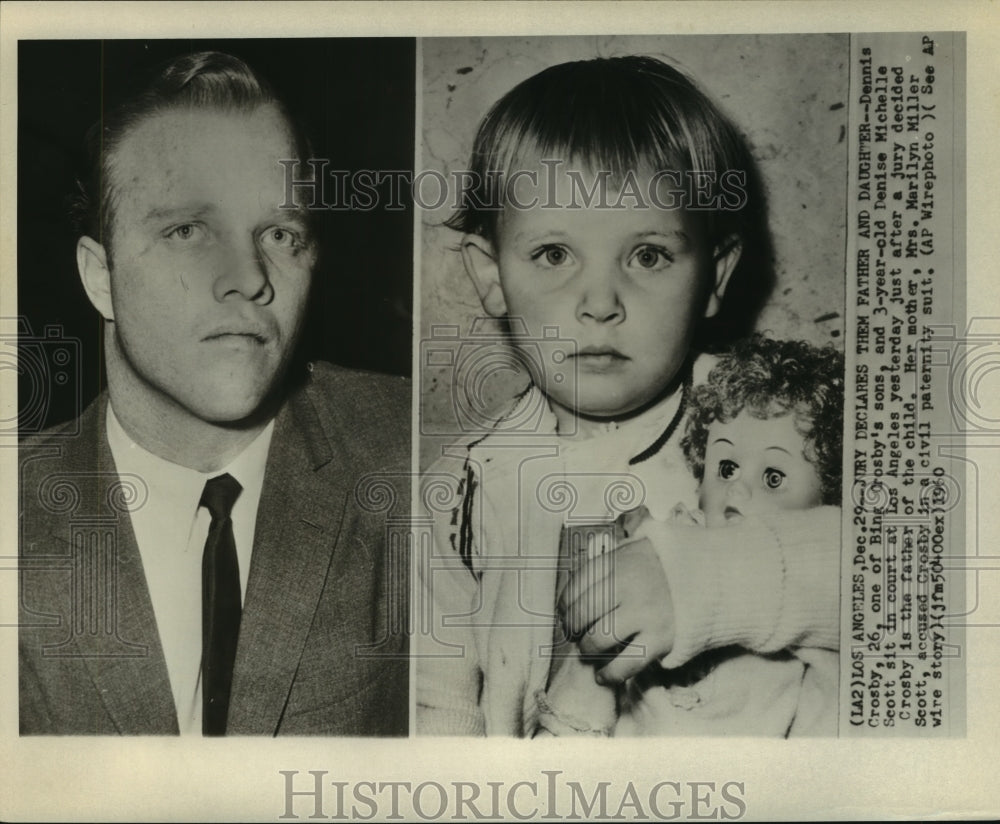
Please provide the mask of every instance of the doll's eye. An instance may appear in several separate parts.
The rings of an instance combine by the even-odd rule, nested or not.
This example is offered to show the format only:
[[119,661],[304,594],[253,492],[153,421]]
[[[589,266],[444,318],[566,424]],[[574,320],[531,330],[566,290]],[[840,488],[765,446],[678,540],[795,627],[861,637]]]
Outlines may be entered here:
[[532,260],[541,262],[544,265],[555,267],[563,266],[569,261],[569,253],[564,247],[556,245],[545,245],[532,254]]
[[740,469],[738,464],[731,460],[724,459],[719,461],[718,472],[718,476],[723,480],[734,480],[738,478]]
[[786,477],[785,473],[773,468],[767,468],[764,472],[762,477],[765,487],[769,489],[777,489],[782,486]]
[[653,245],[643,245],[636,250],[633,254],[630,262],[642,269],[653,270],[663,268],[671,262],[671,258],[667,250],[661,247]]

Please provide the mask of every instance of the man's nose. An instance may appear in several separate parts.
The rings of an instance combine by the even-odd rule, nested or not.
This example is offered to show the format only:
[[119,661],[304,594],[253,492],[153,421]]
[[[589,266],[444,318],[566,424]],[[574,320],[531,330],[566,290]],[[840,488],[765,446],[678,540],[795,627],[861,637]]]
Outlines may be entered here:
[[600,267],[590,266],[581,275],[581,288],[577,310],[577,318],[582,321],[595,321],[599,323],[621,323],[625,318],[625,309],[621,299],[619,274],[613,266]]
[[269,274],[267,258],[255,241],[251,240],[240,244],[233,244],[224,251],[225,258],[214,284],[215,300],[222,301],[234,296],[239,296],[249,301],[268,303],[273,296],[273,290]]

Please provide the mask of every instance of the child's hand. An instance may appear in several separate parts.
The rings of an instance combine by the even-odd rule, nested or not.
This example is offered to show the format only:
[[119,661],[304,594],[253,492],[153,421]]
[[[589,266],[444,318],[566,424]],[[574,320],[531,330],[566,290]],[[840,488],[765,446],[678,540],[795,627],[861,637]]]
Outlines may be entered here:
[[610,735],[617,718],[615,688],[595,683],[593,667],[583,662],[577,649],[573,644],[561,652],[564,658],[557,672],[545,693],[535,698],[539,700],[541,728],[557,735],[585,734]]
[[645,524],[653,520],[648,508],[643,505],[620,514],[615,522],[616,534],[616,545],[621,546],[630,539],[635,540],[638,530]]
[[668,582],[660,561],[649,540],[644,538],[623,543],[612,553],[586,561],[572,571],[559,601],[559,607],[571,637],[580,636],[578,646],[584,658],[611,659],[597,673],[598,680],[603,683],[619,683],[641,671],[651,662],[660,659],[672,649],[675,635],[673,606]]

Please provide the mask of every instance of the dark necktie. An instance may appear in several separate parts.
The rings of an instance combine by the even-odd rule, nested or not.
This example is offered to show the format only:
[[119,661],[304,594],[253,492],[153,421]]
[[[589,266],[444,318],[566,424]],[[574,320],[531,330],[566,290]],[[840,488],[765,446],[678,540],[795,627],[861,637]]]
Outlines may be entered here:
[[200,503],[211,512],[211,523],[203,554],[202,573],[202,649],[203,735],[212,736],[225,735],[226,730],[233,671],[241,619],[241,592],[239,568],[231,517],[232,508],[243,488],[229,473],[207,480]]

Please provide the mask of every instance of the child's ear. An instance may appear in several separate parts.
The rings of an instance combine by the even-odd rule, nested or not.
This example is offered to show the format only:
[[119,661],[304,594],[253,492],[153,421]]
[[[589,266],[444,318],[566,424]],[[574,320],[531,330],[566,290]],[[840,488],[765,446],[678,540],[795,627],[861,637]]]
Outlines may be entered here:
[[714,249],[713,257],[714,263],[714,285],[709,297],[704,316],[707,318],[715,316],[719,310],[731,276],[739,261],[742,251],[742,243],[739,236],[732,235]]
[[503,317],[508,313],[500,283],[499,268],[496,253],[491,243],[481,236],[473,234],[467,234],[462,237],[461,247],[462,259],[467,273],[473,282],[485,311],[493,317]]
[[113,321],[114,317],[111,298],[110,275],[106,251],[102,245],[88,236],[81,236],[77,243],[76,256],[78,270],[82,283],[90,301],[105,320]]

